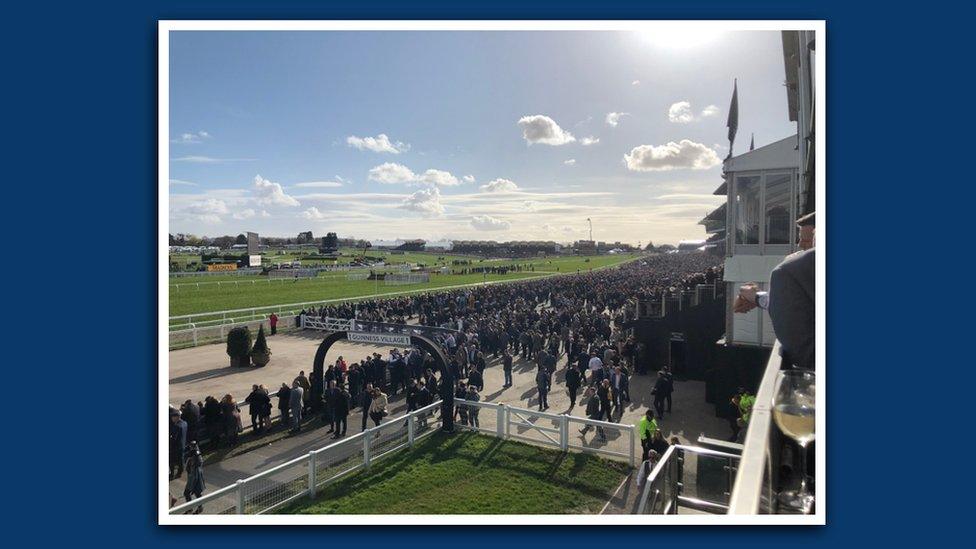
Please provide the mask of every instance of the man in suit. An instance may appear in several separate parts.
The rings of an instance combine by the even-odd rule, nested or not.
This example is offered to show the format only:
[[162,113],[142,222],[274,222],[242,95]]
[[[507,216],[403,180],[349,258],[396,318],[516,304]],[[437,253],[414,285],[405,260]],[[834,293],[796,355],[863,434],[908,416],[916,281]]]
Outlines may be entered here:
[[551,382],[550,378],[545,369],[540,367],[537,372],[536,376],[536,380],[539,397],[539,411],[543,411],[549,408],[547,396],[550,388]]
[[629,381],[627,376],[623,371],[622,367],[616,366],[610,377],[610,384],[612,388],[613,405],[619,418],[622,416],[624,395],[629,393]]
[[[734,312],[744,313],[758,307],[768,310],[777,338],[780,342],[784,366],[793,366],[805,369],[815,369],[815,246],[787,257],[771,272],[769,292],[760,292],[754,284],[744,284],[734,305]],[[814,224],[815,214],[811,213],[800,218],[797,223],[801,230]]]

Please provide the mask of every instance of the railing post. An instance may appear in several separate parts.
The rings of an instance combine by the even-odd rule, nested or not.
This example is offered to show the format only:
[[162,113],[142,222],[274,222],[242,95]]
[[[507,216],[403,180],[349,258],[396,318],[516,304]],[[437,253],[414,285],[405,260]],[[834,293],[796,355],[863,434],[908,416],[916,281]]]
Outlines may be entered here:
[[375,428],[370,428],[365,431],[363,443],[363,452],[364,456],[363,458],[364,468],[369,468],[370,464],[370,451],[373,429]]
[[636,436],[636,428],[632,427],[629,431],[630,434],[629,439],[629,455],[630,459],[629,459],[631,467],[635,466]]
[[560,419],[560,447],[563,452],[568,451],[569,429],[569,418],[567,414],[561,414]]
[[244,507],[245,503],[244,488],[245,481],[240,479],[236,481],[237,489],[237,514],[244,514]]
[[506,439],[506,426],[507,422],[505,416],[507,408],[505,404],[499,404],[496,414],[496,437],[502,439]]
[[415,441],[415,412],[411,412],[407,414],[408,440],[409,447],[413,448]]
[[308,475],[308,489],[310,498],[314,498],[316,494],[316,459],[314,450],[309,452]]

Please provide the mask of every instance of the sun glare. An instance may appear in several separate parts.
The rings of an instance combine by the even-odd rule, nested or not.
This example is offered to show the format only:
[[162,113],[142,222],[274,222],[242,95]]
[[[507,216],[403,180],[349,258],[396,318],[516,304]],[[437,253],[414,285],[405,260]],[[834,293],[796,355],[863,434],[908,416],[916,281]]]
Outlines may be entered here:
[[637,31],[639,37],[644,42],[660,48],[673,49],[687,49],[700,47],[712,43],[721,38],[724,32],[712,28],[691,26],[685,27],[684,26],[661,27]]

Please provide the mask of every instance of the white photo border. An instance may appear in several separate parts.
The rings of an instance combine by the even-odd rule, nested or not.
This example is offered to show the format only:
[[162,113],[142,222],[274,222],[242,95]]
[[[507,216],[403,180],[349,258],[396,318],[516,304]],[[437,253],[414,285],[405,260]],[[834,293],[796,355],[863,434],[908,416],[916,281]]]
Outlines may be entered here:
[[[158,424],[157,478],[158,525],[392,525],[791,525],[826,525],[826,246],[827,242],[825,164],[826,24],[825,20],[673,20],[538,20],[319,20],[159,20],[158,25],[158,209],[157,213],[158,235],[157,291],[158,299]],[[761,31],[810,30],[816,32],[817,62],[815,68],[815,110],[817,246],[820,251],[816,264],[816,339],[817,395],[816,493],[817,511],[812,515],[169,515],[167,406],[169,381],[168,336],[169,287],[168,280],[169,186],[169,36],[172,31],[651,31],[664,28],[672,32],[677,27],[723,31]]]

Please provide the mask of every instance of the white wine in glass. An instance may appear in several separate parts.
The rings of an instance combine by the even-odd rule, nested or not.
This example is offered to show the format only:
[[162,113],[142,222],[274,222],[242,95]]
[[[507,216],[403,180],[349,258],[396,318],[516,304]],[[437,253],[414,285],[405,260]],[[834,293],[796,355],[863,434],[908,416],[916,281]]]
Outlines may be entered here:
[[785,491],[779,494],[780,505],[804,513],[810,513],[815,499],[807,487],[807,447],[815,438],[816,386],[816,377],[812,371],[802,370],[785,370],[778,373],[773,401],[773,418],[780,430],[800,446],[800,475],[801,481],[799,489],[795,491]]

